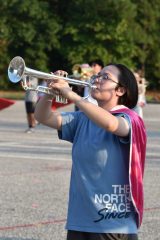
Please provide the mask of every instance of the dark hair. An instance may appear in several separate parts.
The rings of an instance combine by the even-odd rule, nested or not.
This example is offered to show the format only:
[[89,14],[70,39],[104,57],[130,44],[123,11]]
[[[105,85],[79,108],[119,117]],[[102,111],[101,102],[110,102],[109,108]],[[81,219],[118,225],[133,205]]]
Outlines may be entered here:
[[122,104],[131,109],[135,107],[137,103],[138,99],[138,87],[136,79],[132,71],[128,69],[125,65],[119,64],[113,64],[111,63],[107,65],[107,66],[111,65],[117,67],[120,73],[118,78],[119,82],[119,85],[124,87],[126,89],[126,93],[121,97],[119,99],[118,104]]
[[104,66],[104,65],[103,61],[99,59],[96,59],[90,62],[89,63],[90,66],[94,65],[92,64],[97,64],[103,68]]

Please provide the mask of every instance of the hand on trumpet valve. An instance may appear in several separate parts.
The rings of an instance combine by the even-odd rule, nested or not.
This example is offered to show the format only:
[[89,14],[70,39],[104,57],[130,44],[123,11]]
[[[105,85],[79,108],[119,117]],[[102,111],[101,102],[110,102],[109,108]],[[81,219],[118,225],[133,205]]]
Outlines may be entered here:
[[53,73],[51,71],[51,74],[53,74],[53,80],[51,79],[52,80],[47,80],[47,82],[48,86],[56,90],[56,89],[60,91],[62,89],[60,88],[67,87],[69,86],[67,81],[63,80],[65,79],[57,78],[59,79],[55,78],[54,79],[54,75],[65,77],[69,74],[68,73],[62,70],[59,70]]
[[[71,89],[67,81],[64,80],[64,78],[65,77],[67,77],[68,73],[62,70],[59,70],[53,73],[51,71],[51,74],[53,74],[53,80],[51,79],[52,80],[47,80],[47,84],[50,89],[54,94],[59,95],[60,98],[64,97],[67,98],[68,96],[68,92],[72,91],[71,90]],[[60,76],[62,76],[63,78],[63,79],[59,78],[54,78],[55,75]]]

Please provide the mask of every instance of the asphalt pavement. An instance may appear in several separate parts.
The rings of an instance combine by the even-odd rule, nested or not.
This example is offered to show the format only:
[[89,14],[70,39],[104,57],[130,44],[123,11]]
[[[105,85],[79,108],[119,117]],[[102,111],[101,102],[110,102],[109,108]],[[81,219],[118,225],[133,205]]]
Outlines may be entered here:
[[[25,133],[27,125],[25,110],[23,101],[18,101],[9,108],[0,111],[0,204],[0,240],[66,240],[66,234],[65,225],[67,212],[68,194],[70,178],[71,162],[71,144],[58,139],[56,130],[51,129],[40,124],[36,128],[34,133],[29,134]],[[144,119],[147,130],[148,139],[145,172],[144,179],[145,201],[145,207],[143,223],[139,231],[139,240],[160,240],[160,147],[160,104],[148,104],[144,109]],[[74,105],[69,105],[58,110],[60,111],[70,111],[74,110]]]

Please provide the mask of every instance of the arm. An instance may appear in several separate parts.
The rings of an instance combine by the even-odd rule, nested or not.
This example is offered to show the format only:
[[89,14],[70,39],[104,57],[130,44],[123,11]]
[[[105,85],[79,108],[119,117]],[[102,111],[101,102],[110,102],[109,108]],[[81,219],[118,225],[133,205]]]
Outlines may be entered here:
[[127,121],[122,117],[118,117],[114,116],[109,112],[108,111],[85,100],[74,92],[72,90],[68,85],[68,83],[63,80],[57,80],[59,81],[55,81],[50,84],[50,87],[56,90],[58,89],[64,97],[71,100],[77,107],[85,113],[85,115],[95,123],[101,127],[109,131],[118,136],[124,137],[128,136],[129,132],[129,125]]
[[85,100],[81,99],[77,100],[79,101],[74,101],[72,100],[78,107],[80,109],[94,122],[101,127],[109,131],[118,136],[123,137],[124,137],[128,136],[129,132],[129,125],[125,118],[121,117],[117,117],[113,115],[109,112],[102,108]]
[[62,118],[59,112],[54,111],[53,112],[51,107],[52,105],[52,99],[54,98],[48,95],[46,95],[40,99],[37,104],[35,110],[35,117],[37,121],[49,127],[59,130],[61,129],[62,119]]

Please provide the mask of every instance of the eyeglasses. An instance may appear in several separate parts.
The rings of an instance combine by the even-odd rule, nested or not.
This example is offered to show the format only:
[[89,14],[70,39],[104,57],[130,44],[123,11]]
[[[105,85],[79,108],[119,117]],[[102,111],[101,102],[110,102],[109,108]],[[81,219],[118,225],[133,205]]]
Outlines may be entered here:
[[110,78],[109,77],[107,73],[101,75],[100,74],[96,75],[93,75],[91,78],[91,84],[95,83],[95,82],[98,77],[98,81],[101,83],[105,81],[108,81],[109,80],[119,85],[121,85],[119,83],[115,81]]

